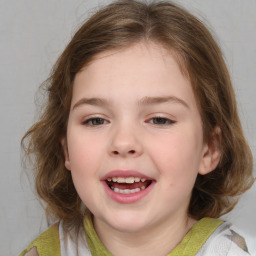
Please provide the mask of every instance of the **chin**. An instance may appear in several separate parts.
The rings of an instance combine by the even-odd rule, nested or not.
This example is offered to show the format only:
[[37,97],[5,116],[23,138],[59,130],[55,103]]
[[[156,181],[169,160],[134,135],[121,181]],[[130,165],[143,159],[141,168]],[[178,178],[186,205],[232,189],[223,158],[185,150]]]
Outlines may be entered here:
[[115,224],[111,227],[118,231],[124,233],[137,233],[143,231],[145,227],[146,226],[141,223],[132,223],[128,222],[124,223],[113,223]]
[[137,214],[119,214],[112,218],[110,219],[112,220],[107,221],[108,225],[112,227],[114,229],[120,232],[127,233],[135,233],[143,231],[147,226],[147,222],[145,221],[145,217],[143,218]]

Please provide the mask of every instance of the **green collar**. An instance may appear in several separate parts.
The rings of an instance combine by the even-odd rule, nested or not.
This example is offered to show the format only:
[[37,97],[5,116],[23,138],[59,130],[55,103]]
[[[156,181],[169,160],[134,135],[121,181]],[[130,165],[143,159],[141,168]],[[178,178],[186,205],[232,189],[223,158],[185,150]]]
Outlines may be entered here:
[[84,227],[86,232],[86,236],[87,240],[91,253],[92,256],[112,256],[112,254],[105,248],[103,244],[100,240],[93,226],[92,218],[92,214],[88,211],[87,210],[85,215],[84,222]]
[[[186,235],[183,239],[177,246],[168,256],[194,256],[210,236],[223,222],[223,221],[217,219],[207,218],[203,218],[195,224],[192,228]],[[93,226],[92,217],[91,213],[88,210],[84,219],[84,226],[86,231],[87,241],[91,251],[92,256],[113,256],[104,246],[97,235]]]
[[186,235],[183,239],[176,247],[168,256],[192,256],[196,255],[199,250],[206,241],[210,236],[210,235],[224,222],[218,219],[208,218],[202,218],[202,219],[198,221]]

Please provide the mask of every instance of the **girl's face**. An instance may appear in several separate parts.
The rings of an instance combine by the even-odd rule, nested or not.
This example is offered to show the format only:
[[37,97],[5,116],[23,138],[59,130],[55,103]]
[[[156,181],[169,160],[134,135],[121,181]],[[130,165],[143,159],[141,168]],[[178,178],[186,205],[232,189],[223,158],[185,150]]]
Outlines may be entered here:
[[212,170],[211,151],[208,145],[204,144],[201,119],[190,82],[181,72],[175,59],[170,52],[159,45],[151,43],[138,43],[128,48],[104,53],[97,56],[93,62],[87,66],[76,75],[74,83],[73,95],[67,129],[67,140],[65,149],[66,167],[71,171],[75,187],[84,204],[93,212],[96,230],[105,229],[126,232],[149,232],[160,226],[164,227],[187,219],[187,210],[190,200],[192,190],[198,173],[205,174]]

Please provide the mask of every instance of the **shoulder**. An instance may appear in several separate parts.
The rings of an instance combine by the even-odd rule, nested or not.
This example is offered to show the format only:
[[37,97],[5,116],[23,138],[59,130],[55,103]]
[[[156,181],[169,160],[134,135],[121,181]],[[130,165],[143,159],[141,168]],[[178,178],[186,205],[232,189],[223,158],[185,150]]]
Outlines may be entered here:
[[231,224],[227,222],[224,222],[211,234],[207,240],[203,245],[199,251],[197,255],[200,256],[202,255],[207,256],[223,255],[232,256],[248,256],[250,255],[247,248],[244,238],[237,233],[231,228]]
[[56,223],[40,235],[28,246],[26,250],[25,250],[19,255],[22,256],[60,256],[60,250],[59,229],[59,223]]
[[181,243],[168,255],[171,256],[189,255],[194,256],[249,256],[245,241],[242,237],[233,230],[228,222],[223,222],[222,220],[210,218],[203,218],[196,223],[183,239]]

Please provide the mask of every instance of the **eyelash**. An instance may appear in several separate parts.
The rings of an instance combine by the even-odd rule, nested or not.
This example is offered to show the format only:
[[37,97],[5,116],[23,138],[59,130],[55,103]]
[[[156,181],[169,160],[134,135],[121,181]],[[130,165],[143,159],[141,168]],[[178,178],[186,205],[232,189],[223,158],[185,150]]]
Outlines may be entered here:
[[[83,125],[92,126],[99,126],[104,124],[104,122],[108,122],[104,119],[99,117],[93,117],[95,118],[90,118],[82,122]],[[101,121],[101,123],[93,124],[94,121],[99,122],[97,121]]]
[[[166,126],[171,125],[175,123],[176,122],[170,119],[159,116],[160,117],[154,117],[146,121],[154,125],[159,126]],[[109,122],[108,121],[102,118],[98,117],[93,117],[95,118],[90,118],[82,122],[83,125],[92,126],[100,126],[105,124]]]
[[[149,122],[152,123],[154,125],[164,126],[171,125],[175,123],[176,122],[172,120],[164,117],[158,116],[160,117],[154,117],[150,119],[149,118]],[[156,119],[159,123],[155,123]],[[165,121],[164,122],[164,123],[161,122]],[[150,122],[151,121],[152,121],[154,122]]]

